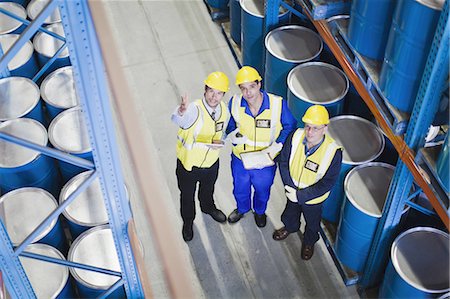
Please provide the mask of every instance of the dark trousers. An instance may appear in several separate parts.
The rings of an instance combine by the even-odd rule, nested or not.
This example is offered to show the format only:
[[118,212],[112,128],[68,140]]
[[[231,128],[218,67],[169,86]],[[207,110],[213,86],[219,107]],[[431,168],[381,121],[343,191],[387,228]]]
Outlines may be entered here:
[[198,197],[200,204],[201,212],[209,213],[216,209],[213,198],[214,186],[218,176],[219,160],[209,168],[203,168],[193,167],[192,171],[187,171],[183,166],[180,160],[177,159],[177,163],[176,174],[178,183],[178,187],[180,191],[180,212],[184,223],[193,223],[196,214],[195,207],[195,194],[197,182],[199,182]]
[[288,200],[287,201],[286,206],[282,214],[281,219],[285,226],[287,231],[291,233],[298,231],[300,227],[300,219],[302,212],[305,219],[306,223],[304,235],[303,244],[308,245],[314,245],[319,239],[319,235],[320,225],[322,210],[322,203],[310,205],[294,203]]

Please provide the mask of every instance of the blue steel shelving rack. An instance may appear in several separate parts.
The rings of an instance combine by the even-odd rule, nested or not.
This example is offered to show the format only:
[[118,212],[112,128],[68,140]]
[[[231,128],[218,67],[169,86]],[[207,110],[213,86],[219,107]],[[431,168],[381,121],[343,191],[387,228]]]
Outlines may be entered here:
[[[430,200],[435,210],[448,229],[449,225],[449,198],[445,192],[436,192],[436,189],[429,185],[428,180],[419,167],[421,155],[415,155],[424,145],[424,140],[428,129],[438,108],[442,90],[438,88],[447,84],[449,72],[449,54],[450,26],[448,21],[449,7],[449,1],[446,0],[441,15],[416,99],[414,108],[407,125],[405,137],[397,136],[398,132],[394,132],[383,111],[379,111],[377,103],[370,91],[370,87],[365,84],[366,82],[354,67],[328,26],[327,21],[315,19],[308,10],[308,5],[302,0],[298,0],[304,10],[300,12],[280,0],[267,0],[265,10],[265,33],[269,32],[278,22],[278,12],[280,5],[296,14],[305,14],[315,26],[319,33],[327,44],[365,102],[398,152],[400,156],[387,197],[385,207],[377,229],[365,268],[359,280],[360,286],[364,289],[377,285],[386,265],[390,245],[395,237],[397,225],[405,204],[411,198],[408,198],[413,181],[421,188]],[[442,190],[442,186],[438,185],[434,187]],[[339,269],[342,274],[343,269]]]
[[[114,126],[108,96],[108,88],[104,75],[104,67],[101,54],[87,0],[51,0],[39,15],[33,22],[22,20],[27,26],[20,38],[10,49],[7,53],[0,53],[0,78],[10,75],[7,69],[8,63],[26,41],[41,28],[43,22],[58,5],[60,10],[67,43],[61,47],[67,46],[70,53],[70,59],[74,69],[74,75],[76,86],[82,109],[85,112],[94,160],[94,165],[89,161],[66,154],[57,150],[33,144],[16,136],[0,133],[0,138],[39,151],[43,154],[89,169],[94,169],[93,175],[83,184],[60,206],[48,216],[40,226],[17,247],[13,247],[4,226],[0,224],[0,267],[7,290],[13,298],[34,298],[35,295],[19,260],[19,256],[25,256],[39,259],[68,266],[91,270],[121,277],[117,282],[101,296],[105,297],[123,284],[128,298],[144,298],[143,292],[133,254],[127,229],[132,216],[128,200],[126,198],[114,131]],[[98,176],[100,180],[111,227],[122,272],[117,272],[66,261],[62,261],[23,252],[24,248],[56,217]],[[0,13],[8,13],[0,9]],[[44,66],[43,71],[49,66]]]

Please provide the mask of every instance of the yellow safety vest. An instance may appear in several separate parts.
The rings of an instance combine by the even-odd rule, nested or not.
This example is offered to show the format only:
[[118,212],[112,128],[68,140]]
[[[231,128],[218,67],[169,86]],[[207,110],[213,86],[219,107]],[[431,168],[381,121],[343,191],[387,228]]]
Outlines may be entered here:
[[245,113],[245,107],[241,107],[241,101],[244,100],[241,95],[232,97],[231,112],[241,135],[247,137],[247,141],[245,144],[235,145],[232,150],[236,157],[240,158],[240,153],[263,150],[276,141],[282,129],[281,119],[282,103],[282,98],[268,93],[270,105],[270,109],[265,109],[262,113],[255,117],[252,116]]
[[201,168],[209,168],[219,159],[219,150],[209,148],[206,144],[210,144],[214,141],[220,141],[226,128],[229,117],[228,110],[225,104],[221,101],[221,117],[215,122],[208,112],[202,100],[201,99],[194,102],[199,112],[196,121],[187,129],[180,128],[178,131],[177,152],[177,157],[181,162],[186,170],[191,171],[193,166]]
[[[330,137],[326,134],[323,142],[315,152],[306,158],[305,147],[302,141],[305,139],[304,129],[297,129],[292,138],[292,144],[289,165],[290,174],[294,183],[299,189],[303,189],[312,185],[321,179],[322,179],[328,169],[329,168],[337,150],[342,148]],[[328,198],[330,191],[321,196],[307,201],[306,204],[317,204],[323,202]]]

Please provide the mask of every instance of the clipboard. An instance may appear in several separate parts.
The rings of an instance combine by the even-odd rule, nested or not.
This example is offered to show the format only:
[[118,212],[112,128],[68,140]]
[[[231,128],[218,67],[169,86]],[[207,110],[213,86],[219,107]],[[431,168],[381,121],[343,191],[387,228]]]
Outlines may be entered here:
[[240,157],[243,163],[244,168],[248,170],[255,169],[261,169],[269,166],[273,166],[275,163],[271,158],[268,153],[261,151],[256,151],[252,152],[240,153]]

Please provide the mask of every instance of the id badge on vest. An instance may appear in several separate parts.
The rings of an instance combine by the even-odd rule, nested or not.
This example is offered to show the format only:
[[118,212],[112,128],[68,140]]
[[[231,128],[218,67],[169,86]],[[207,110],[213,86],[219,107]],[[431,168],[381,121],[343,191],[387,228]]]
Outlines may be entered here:
[[217,132],[222,131],[224,126],[224,122],[217,122],[215,125],[215,131]]
[[256,122],[256,128],[270,128],[271,126],[271,120],[269,119],[257,119]]
[[310,160],[307,160],[305,164],[305,168],[316,173],[317,173],[319,166],[320,165]]

